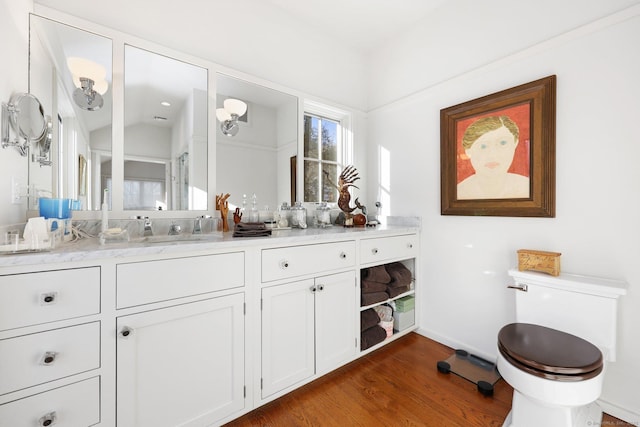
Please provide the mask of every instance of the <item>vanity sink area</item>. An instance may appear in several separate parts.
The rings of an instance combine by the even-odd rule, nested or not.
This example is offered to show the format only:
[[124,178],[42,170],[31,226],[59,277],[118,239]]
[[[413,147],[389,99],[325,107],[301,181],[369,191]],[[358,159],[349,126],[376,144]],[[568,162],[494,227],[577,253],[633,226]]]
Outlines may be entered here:
[[[342,162],[359,160],[340,156],[337,132],[330,144],[319,137],[327,126],[338,132],[340,121],[352,117],[345,111],[305,100],[299,92],[107,28],[96,31],[91,23],[44,9],[30,15],[29,88],[43,100],[37,118],[52,114],[51,139],[31,143],[39,166],[28,168],[27,219],[49,219],[39,211],[45,195],[78,203],[72,215],[61,217],[70,224],[46,250],[31,243],[25,250],[20,226],[7,228],[0,265],[0,365],[17,374],[0,385],[0,424],[23,425],[36,418],[40,425],[52,425],[56,419],[70,425],[130,426],[135,425],[222,425],[376,349],[360,347],[360,271],[373,265],[403,261],[416,276],[420,222],[417,218],[388,219],[375,227],[309,226],[270,228],[268,233],[236,233],[232,221],[240,219],[250,232],[273,223],[274,207],[301,204],[334,203]],[[412,332],[414,326],[399,331],[377,347]],[[310,120],[306,147],[301,125]],[[305,172],[305,165],[316,172],[312,180]],[[320,168],[321,151],[329,164]],[[331,154],[320,147],[323,143],[332,147]],[[43,235],[53,235],[50,222]],[[31,356],[46,349],[38,361]],[[317,162],[309,166],[308,154]],[[78,70],[78,63],[92,66]]]
[[[360,349],[360,271],[373,265],[403,261],[417,278],[419,220],[406,218],[396,224],[382,224],[376,227],[334,227],[279,230],[268,237],[234,237],[232,232],[192,232],[193,218],[181,220],[154,220],[153,235],[144,236],[138,220],[110,221],[111,232],[131,233],[131,239],[100,244],[98,237],[88,237],[61,243],[48,252],[0,256],[0,339],[6,347],[0,361],[14,372],[36,372],[27,378],[18,375],[5,385],[6,391],[0,398],[0,419],[14,421],[69,412],[79,421],[72,425],[136,425],[135,414],[149,418],[152,424],[185,425],[184,420],[198,419],[198,425],[222,425],[411,332],[416,326],[405,328],[373,347]],[[43,339],[48,343],[44,357],[66,356],[46,367],[22,354],[36,354]],[[173,402],[188,402],[171,406],[168,411],[155,411],[169,391]],[[95,236],[100,221],[89,223],[76,222],[90,236]],[[182,226],[180,234],[168,235],[172,223]],[[158,348],[172,358],[157,357]],[[305,368],[296,373],[291,366]],[[166,369],[169,364],[180,369]]]

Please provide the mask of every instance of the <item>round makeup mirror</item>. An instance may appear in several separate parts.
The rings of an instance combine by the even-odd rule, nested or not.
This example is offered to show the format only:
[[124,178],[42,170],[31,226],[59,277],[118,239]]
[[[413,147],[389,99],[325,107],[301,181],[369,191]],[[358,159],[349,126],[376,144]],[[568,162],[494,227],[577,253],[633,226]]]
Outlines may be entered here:
[[47,125],[43,108],[39,100],[31,94],[27,93],[13,95],[10,102],[14,110],[10,117],[11,124],[15,132],[22,138],[30,142],[39,142],[43,137],[47,129]]
[[[16,148],[22,156],[27,156],[28,149],[30,144],[34,143],[40,146],[44,146],[49,147],[51,135],[50,128],[50,118],[44,114],[44,110],[39,100],[34,96],[28,93],[19,93],[12,96],[9,103],[2,103],[2,124],[1,128],[2,142],[2,147],[5,148],[12,146]],[[11,134],[10,129],[13,130],[14,137]]]

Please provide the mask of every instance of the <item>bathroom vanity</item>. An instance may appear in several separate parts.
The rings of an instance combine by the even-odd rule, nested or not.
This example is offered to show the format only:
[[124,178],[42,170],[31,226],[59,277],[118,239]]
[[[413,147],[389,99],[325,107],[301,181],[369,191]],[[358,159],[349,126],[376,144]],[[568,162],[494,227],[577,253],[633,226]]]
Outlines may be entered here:
[[47,426],[56,424],[74,426],[190,426],[219,425],[232,420],[414,330],[417,322],[365,351],[360,348],[360,269],[399,260],[412,271],[413,281],[409,291],[396,298],[415,294],[423,284],[418,281],[419,231],[417,224],[365,228],[341,228],[276,231],[268,238],[233,238],[229,235],[210,241],[113,244],[101,246],[91,240],[69,243],[51,252],[0,257],[0,426]]

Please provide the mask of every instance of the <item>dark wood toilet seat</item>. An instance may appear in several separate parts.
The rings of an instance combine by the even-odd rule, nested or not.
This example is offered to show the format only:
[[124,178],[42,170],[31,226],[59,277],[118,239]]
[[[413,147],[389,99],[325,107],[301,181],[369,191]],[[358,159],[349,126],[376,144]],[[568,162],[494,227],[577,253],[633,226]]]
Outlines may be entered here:
[[603,370],[603,359],[602,354],[596,346],[581,338],[564,332],[538,325],[523,323],[512,323],[503,327],[498,334],[498,347],[501,354],[512,364],[520,369],[533,375],[547,379],[559,381],[583,381],[597,376]]

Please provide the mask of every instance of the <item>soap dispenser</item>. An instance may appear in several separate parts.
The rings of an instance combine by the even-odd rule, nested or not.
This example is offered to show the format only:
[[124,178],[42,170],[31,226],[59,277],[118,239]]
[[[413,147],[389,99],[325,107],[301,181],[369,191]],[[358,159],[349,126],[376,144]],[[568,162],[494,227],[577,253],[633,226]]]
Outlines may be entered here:
[[101,208],[101,232],[103,233],[107,232],[108,228],[108,205],[107,201],[108,197],[108,189],[105,188],[103,194],[103,202]]

